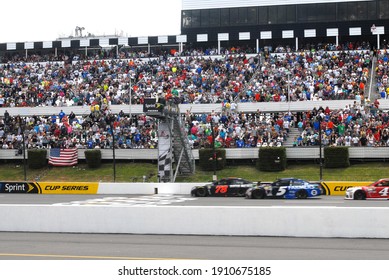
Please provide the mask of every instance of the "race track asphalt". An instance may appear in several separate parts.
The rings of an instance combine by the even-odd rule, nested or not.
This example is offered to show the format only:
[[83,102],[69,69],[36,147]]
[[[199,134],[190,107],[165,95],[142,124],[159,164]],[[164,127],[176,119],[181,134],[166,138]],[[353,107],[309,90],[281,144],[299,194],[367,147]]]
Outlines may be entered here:
[[301,200],[293,199],[265,199],[261,200],[247,199],[240,197],[210,197],[198,198],[187,195],[174,195],[168,194],[146,195],[54,195],[32,194],[8,194],[2,193],[0,196],[0,204],[33,204],[56,205],[94,205],[125,204],[126,206],[137,205],[164,206],[168,205],[181,206],[273,206],[324,206],[347,207],[389,207],[389,201],[385,200],[378,200],[374,201],[370,200],[362,201],[344,200],[342,196],[323,196]]

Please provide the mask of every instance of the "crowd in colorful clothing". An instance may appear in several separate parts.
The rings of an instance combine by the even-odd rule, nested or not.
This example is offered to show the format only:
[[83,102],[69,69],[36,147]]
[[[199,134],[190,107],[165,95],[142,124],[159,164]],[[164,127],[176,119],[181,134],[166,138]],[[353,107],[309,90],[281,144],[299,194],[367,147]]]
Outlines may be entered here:
[[366,147],[389,146],[389,129],[388,127],[389,117],[388,113],[379,110],[379,102],[377,102],[363,106],[355,102],[354,104],[338,110],[331,110],[327,107],[314,108],[313,110],[301,113],[297,113],[297,124],[300,134],[294,140],[293,146],[305,147],[319,145],[320,138],[320,129],[321,131],[321,141],[323,146],[335,146]]
[[[152,97],[175,98],[181,103],[192,103],[196,104],[209,103],[289,101],[339,99],[363,100],[372,57],[371,52],[367,50],[327,51],[323,49],[314,51],[277,54],[255,54],[251,48],[225,48],[222,55],[216,55],[217,49],[195,50],[186,50],[179,54],[175,52],[168,55],[153,56],[141,55],[145,52],[121,52],[112,58],[112,51],[105,55],[97,54],[84,61],[79,55],[66,56],[62,55],[60,60],[39,61],[39,56],[32,56],[31,62],[25,62],[19,59],[0,64],[0,107],[45,106],[88,106],[101,103],[109,105],[124,104],[142,104],[144,99]],[[41,56],[42,59],[52,59],[52,56]]]
[[[75,146],[79,148],[112,148],[113,144],[118,148],[156,148],[158,143],[157,121],[144,115],[127,116],[122,112],[116,115],[111,113],[109,105],[126,104],[142,104],[145,98],[162,98],[184,104],[223,103],[225,108],[221,113],[197,114],[187,112],[183,114],[190,143],[193,148],[209,147],[215,137],[216,147],[236,148],[274,146],[281,146],[287,138],[291,127],[297,127],[301,134],[294,141],[294,146],[310,146],[318,144],[319,126],[322,130],[322,144],[327,145],[366,146],[388,146],[388,115],[379,110],[379,104],[365,104],[364,94],[372,58],[371,51],[351,48],[347,51],[322,48],[316,51],[268,54],[250,54],[254,50],[247,48],[223,49],[223,55],[216,56],[217,49],[185,50],[180,57],[175,51],[164,55],[150,55],[143,52],[120,52],[119,57],[112,52],[97,54],[87,61],[75,56],[64,56],[58,61],[46,56],[32,56],[31,62],[25,62],[21,59],[0,64],[0,107],[45,106],[86,106],[92,110],[87,116],[66,115],[61,111],[58,115],[21,117],[7,114],[0,116],[0,147],[4,149],[16,149],[20,147],[24,130],[27,146],[42,148]],[[239,102],[273,102],[323,100],[328,99],[349,99],[351,105],[341,110],[333,110],[320,108],[307,112],[293,112],[265,114],[259,111],[252,113],[238,112],[236,108]],[[389,91],[387,54],[379,52],[376,70],[377,86],[383,98],[387,98]],[[49,61],[41,62],[42,57]]]

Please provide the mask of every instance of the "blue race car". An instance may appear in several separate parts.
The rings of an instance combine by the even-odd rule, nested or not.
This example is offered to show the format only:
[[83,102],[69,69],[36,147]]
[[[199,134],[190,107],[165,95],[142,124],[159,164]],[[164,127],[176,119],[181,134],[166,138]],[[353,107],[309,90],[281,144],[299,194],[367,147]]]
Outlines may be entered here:
[[309,197],[313,197],[320,196],[323,192],[320,184],[311,183],[301,179],[293,178],[281,178],[270,184],[260,184],[262,185],[252,187],[247,189],[245,196],[246,198],[257,199],[272,198],[301,199],[305,199]]

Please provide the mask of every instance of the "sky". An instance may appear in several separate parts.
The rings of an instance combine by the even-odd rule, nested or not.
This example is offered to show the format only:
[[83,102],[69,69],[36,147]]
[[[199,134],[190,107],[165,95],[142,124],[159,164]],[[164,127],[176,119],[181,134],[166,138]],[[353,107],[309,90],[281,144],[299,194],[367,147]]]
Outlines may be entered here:
[[96,35],[119,35],[126,37],[169,35],[180,35],[181,0],[94,0],[66,0],[62,1],[44,0],[19,0],[17,1],[2,1],[1,6],[2,13],[1,20],[0,43],[47,41],[51,41],[61,37],[74,36],[76,27],[83,27],[82,35],[90,33]]

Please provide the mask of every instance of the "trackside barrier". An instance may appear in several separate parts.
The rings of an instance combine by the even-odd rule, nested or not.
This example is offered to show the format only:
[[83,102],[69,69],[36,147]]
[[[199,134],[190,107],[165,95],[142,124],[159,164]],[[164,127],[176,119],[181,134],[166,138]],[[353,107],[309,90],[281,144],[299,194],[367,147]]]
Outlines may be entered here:
[[23,193],[46,194],[74,194],[78,195],[85,194],[143,194],[145,195],[150,194],[179,194],[188,195],[194,186],[199,186],[207,184],[205,183],[153,183],[113,183],[91,182],[10,182],[0,182],[0,193]]
[[99,183],[98,194],[157,194],[176,194],[189,195],[192,187],[206,185],[205,181],[204,183]]
[[[358,159],[365,160],[370,159],[387,161],[389,153],[389,147],[349,147],[349,159]],[[115,159],[126,160],[141,160],[154,161],[158,159],[158,149],[119,149]],[[320,151],[318,146],[302,148],[296,147],[286,147],[286,156],[288,160],[298,159],[305,160],[318,160]],[[232,160],[249,159],[254,160],[258,159],[258,153],[260,148],[226,148],[226,160]],[[19,154],[17,149],[0,149],[0,159],[15,160],[22,160],[23,156]],[[112,150],[106,149],[101,149],[102,159],[107,160],[113,160]],[[85,149],[78,149],[78,160],[85,160]],[[193,156],[197,161],[199,158],[199,149],[192,149]],[[49,158],[49,150],[47,150],[48,156]]]
[[85,194],[144,194],[144,195],[151,194],[179,194],[188,195],[194,186],[199,186],[207,184],[205,183],[153,183],[113,183],[91,182],[10,182],[0,182],[0,193],[23,193],[46,194],[74,194],[78,195]]
[[223,207],[201,206],[163,206],[158,207],[105,205],[101,206],[29,205],[0,205],[2,220],[0,224],[0,231],[21,232],[51,232],[74,233],[111,233],[144,234],[170,234],[250,236],[321,237],[374,238],[389,238],[389,207],[281,207]]
[[[0,182],[0,193],[27,193],[50,194],[124,194],[142,195],[159,194],[172,194],[189,195],[193,186],[201,186],[207,184],[206,182],[194,183],[113,183],[91,182]],[[371,184],[371,181],[360,182],[356,181],[325,181],[321,182],[316,182],[321,184],[325,195],[340,196],[344,196],[346,191],[349,187],[360,186],[365,186]]]
[[96,194],[98,190],[99,186],[99,182],[0,182],[0,193],[24,193],[47,194]]
[[345,196],[345,193],[348,188],[352,187],[361,186],[365,186],[369,185],[374,182],[370,181],[361,182],[359,181],[324,181],[320,183],[326,195],[337,196]]

